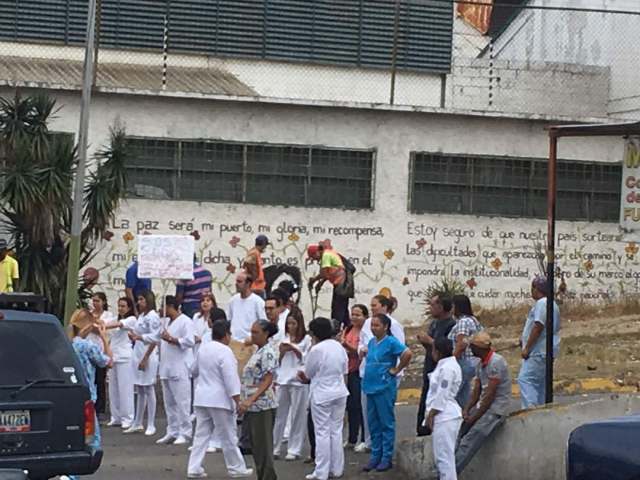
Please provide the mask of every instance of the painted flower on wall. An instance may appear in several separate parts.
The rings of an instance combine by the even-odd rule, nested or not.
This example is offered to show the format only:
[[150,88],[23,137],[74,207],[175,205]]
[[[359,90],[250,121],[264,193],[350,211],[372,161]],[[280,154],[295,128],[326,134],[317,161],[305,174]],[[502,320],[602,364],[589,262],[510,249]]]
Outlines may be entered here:
[[496,257],[490,264],[494,270],[498,271],[501,267],[503,264],[503,262],[499,259],[501,258]]
[[294,232],[288,236],[288,240],[292,242],[296,242],[300,240],[300,237]]
[[475,278],[472,278],[466,281],[466,285],[471,289],[473,290],[477,285],[477,280],[476,282]]
[[234,235],[229,241],[229,243],[233,248],[237,248],[236,247],[240,241],[240,238]]
[[111,241],[114,236],[114,233],[111,231],[105,231],[102,236],[103,240],[107,241]]
[[392,249],[388,249],[383,252],[384,256],[387,260],[391,260],[394,257],[395,253]]
[[633,260],[635,256],[638,252],[640,249],[636,243],[637,242],[630,242],[626,245],[625,250],[628,259]]
[[586,271],[589,272],[592,270],[593,270],[594,266],[593,262],[590,260],[586,260],[588,261],[584,262],[583,266]]
[[226,271],[232,274],[234,274],[236,272],[236,268],[233,264],[229,263],[226,268]]
[[132,233],[128,231],[123,235],[123,239],[127,244],[132,241],[133,241],[135,237]]
[[201,237],[199,231],[197,230],[195,230],[191,232],[190,235],[193,236],[196,241],[200,240]]
[[427,242],[423,237],[415,242],[418,248],[422,248],[426,246]]

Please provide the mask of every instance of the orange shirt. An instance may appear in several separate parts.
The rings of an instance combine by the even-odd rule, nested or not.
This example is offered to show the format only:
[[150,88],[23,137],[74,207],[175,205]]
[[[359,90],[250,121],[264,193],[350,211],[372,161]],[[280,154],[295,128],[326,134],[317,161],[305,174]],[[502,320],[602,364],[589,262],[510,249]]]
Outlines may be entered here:
[[260,253],[256,248],[252,248],[247,254],[247,256],[244,261],[244,264],[251,264],[256,266],[257,276],[254,280],[251,286],[252,290],[265,290],[266,285],[263,268],[263,260]]

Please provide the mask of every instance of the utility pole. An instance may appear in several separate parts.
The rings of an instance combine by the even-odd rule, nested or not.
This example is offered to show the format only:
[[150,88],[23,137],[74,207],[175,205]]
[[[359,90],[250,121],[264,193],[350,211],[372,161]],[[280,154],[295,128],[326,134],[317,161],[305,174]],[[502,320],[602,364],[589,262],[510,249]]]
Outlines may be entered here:
[[79,274],[84,191],[85,183],[85,170],[87,161],[89,117],[93,78],[94,62],[96,9],[96,0],[89,0],[85,46],[82,94],[78,140],[78,162],[76,171],[72,213],[71,235],[69,247],[65,301],[65,325],[67,325],[72,314],[78,304],[78,278]]

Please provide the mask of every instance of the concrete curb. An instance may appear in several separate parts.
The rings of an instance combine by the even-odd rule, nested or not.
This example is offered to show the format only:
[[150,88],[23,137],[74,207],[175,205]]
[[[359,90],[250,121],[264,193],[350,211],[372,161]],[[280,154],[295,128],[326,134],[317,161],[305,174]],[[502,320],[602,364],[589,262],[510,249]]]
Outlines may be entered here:
[[[595,377],[575,380],[564,380],[554,382],[554,392],[560,394],[574,395],[594,393],[636,393],[640,391],[640,385],[621,385],[616,379]],[[415,403],[419,402],[421,392],[421,388],[403,388],[398,391],[397,403]],[[519,387],[516,383],[512,383],[512,393],[514,397],[520,397]]]

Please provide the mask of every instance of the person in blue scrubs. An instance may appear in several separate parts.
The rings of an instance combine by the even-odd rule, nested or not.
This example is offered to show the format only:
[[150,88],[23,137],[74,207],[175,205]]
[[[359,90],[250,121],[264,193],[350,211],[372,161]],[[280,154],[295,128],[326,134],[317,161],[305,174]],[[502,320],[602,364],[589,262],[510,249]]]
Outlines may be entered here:
[[366,364],[362,386],[363,391],[367,396],[367,414],[371,436],[371,456],[368,463],[364,468],[364,472],[374,470],[381,472],[391,469],[394,450],[395,436],[395,415],[394,408],[397,392],[397,376],[410,362],[412,355],[410,349],[391,334],[391,318],[384,314],[377,314],[372,317],[371,327],[374,337],[369,342],[366,355]]

